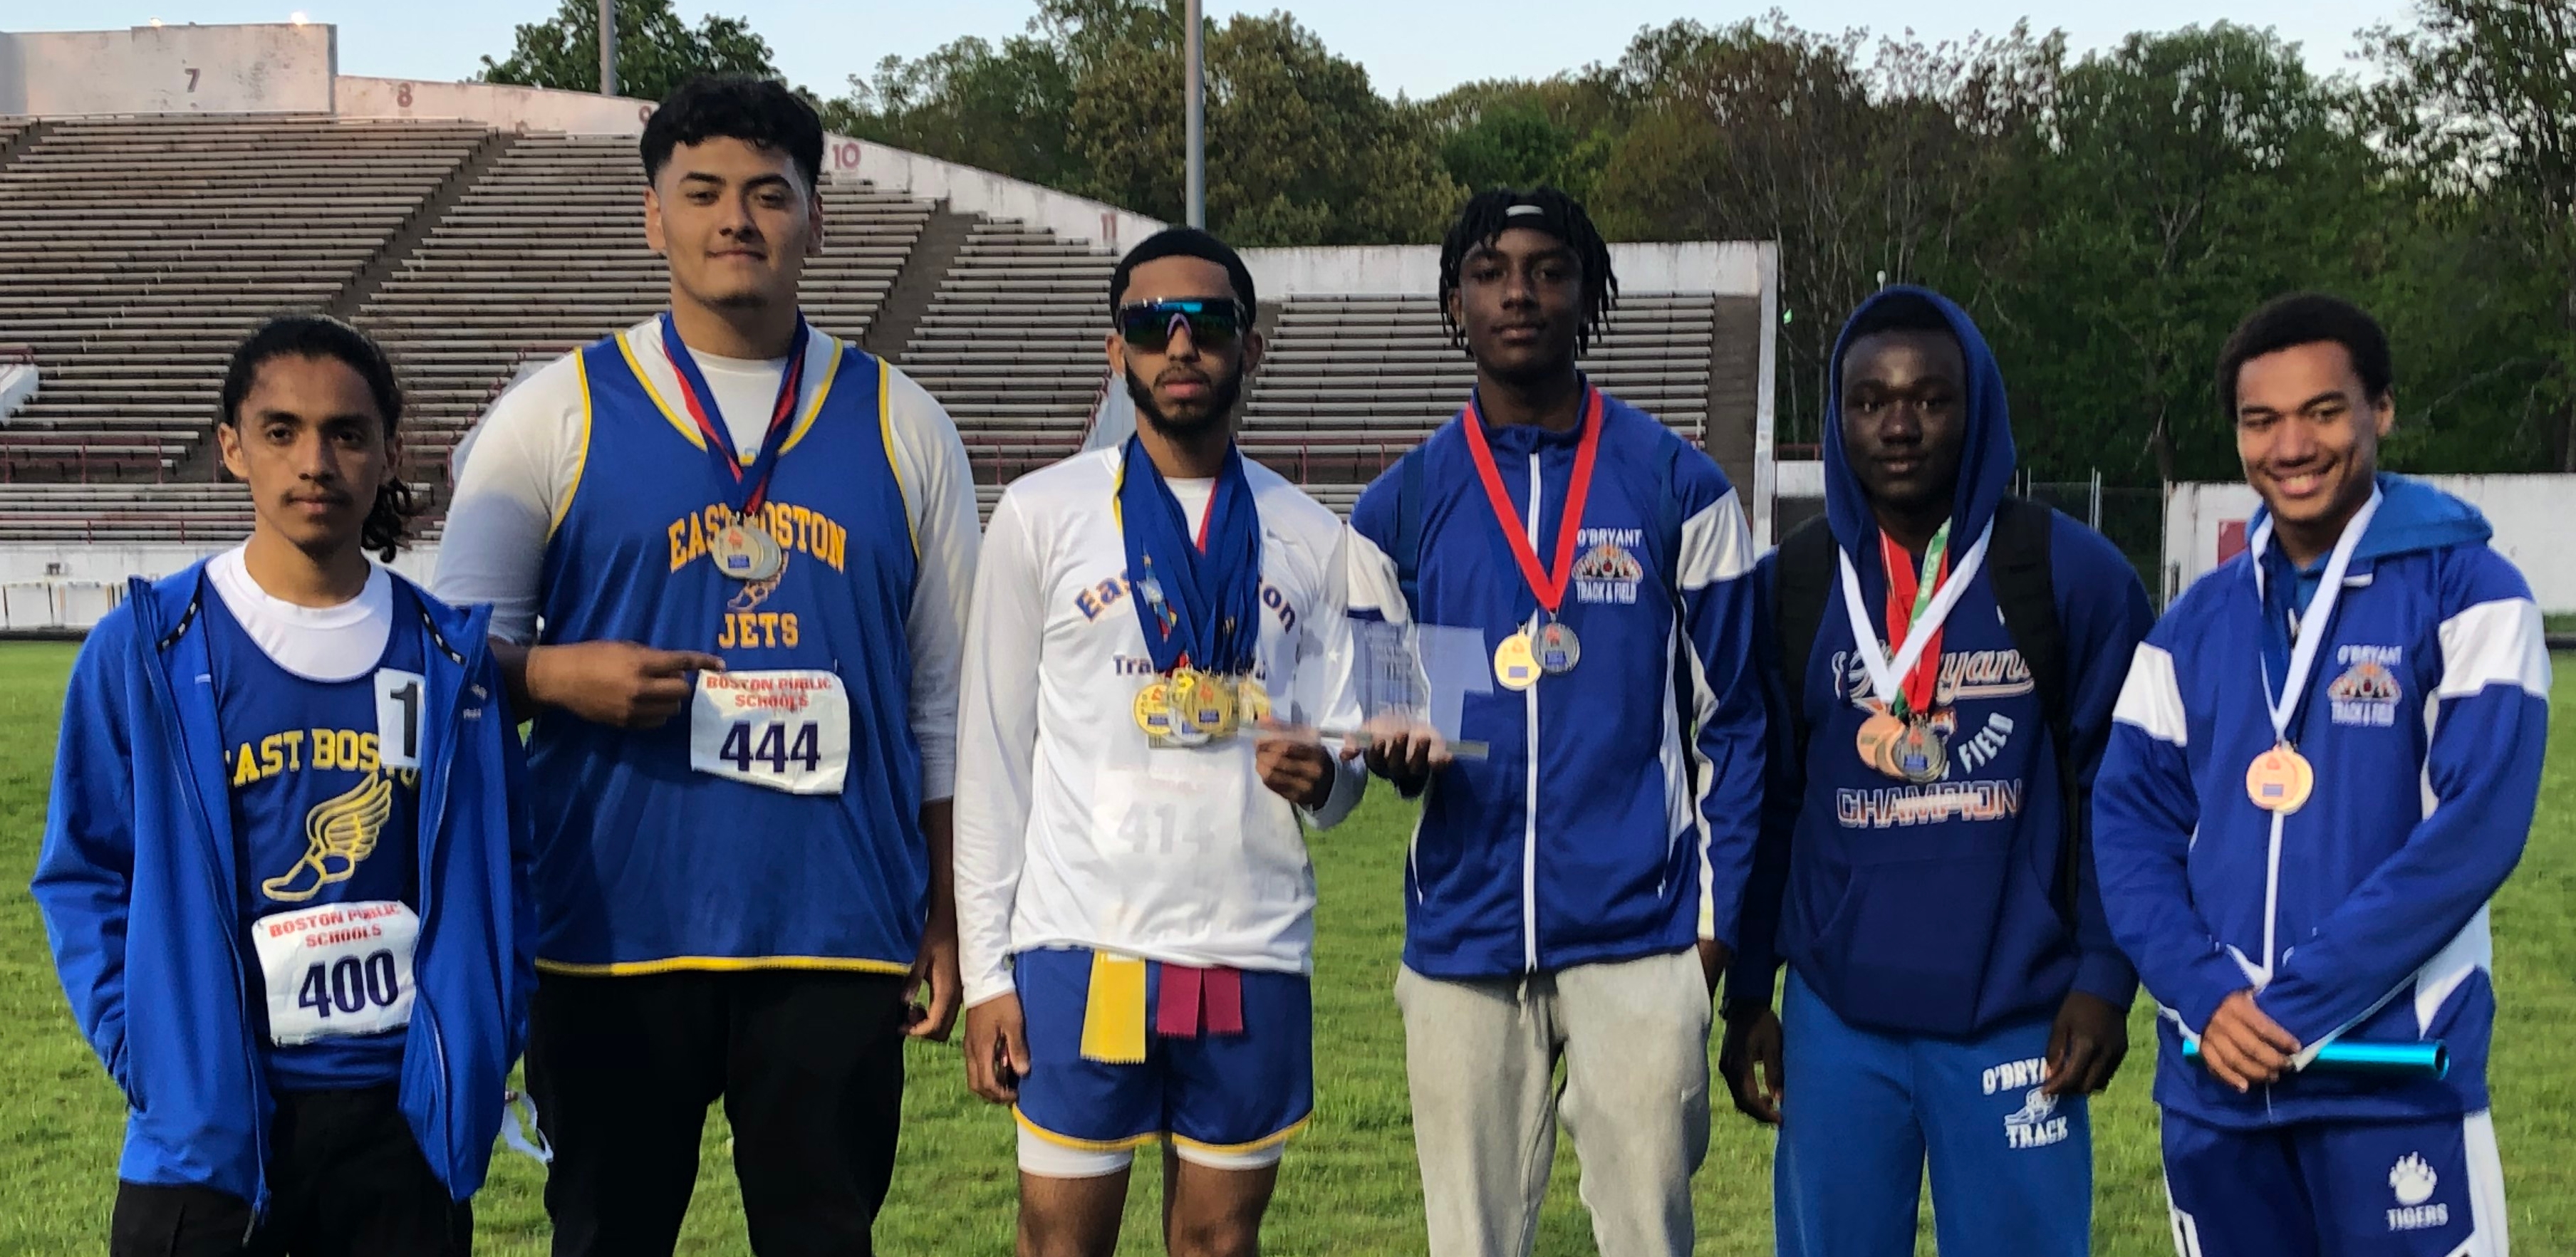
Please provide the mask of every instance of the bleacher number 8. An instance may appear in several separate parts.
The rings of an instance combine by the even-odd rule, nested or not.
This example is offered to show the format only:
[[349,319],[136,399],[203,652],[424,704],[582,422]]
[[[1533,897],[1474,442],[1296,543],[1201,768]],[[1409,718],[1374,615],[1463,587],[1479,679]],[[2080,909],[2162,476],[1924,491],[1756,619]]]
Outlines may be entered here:
[[732,763],[739,772],[751,773],[754,761],[764,762],[771,773],[784,774],[791,760],[800,762],[806,772],[818,771],[821,761],[819,726],[815,722],[737,721],[731,724],[721,744],[719,756]]
[[386,1010],[394,1007],[402,995],[399,967],[392,950],[380,950],[363,957],[343,956],[328,964],[317,962],[310,966],[299,988],[297,1006],[311,1010],[317,1019],[328,1019],[335,1014],[354,1016],[373,1007]]

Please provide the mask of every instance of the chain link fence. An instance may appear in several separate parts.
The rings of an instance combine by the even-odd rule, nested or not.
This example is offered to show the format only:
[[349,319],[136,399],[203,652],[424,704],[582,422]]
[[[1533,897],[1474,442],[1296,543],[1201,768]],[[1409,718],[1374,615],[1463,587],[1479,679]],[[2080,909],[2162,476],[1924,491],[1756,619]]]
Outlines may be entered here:
[[2165,512],[2163,490],[2151,487],[2105,486],[2097,474],[2091,481],[2041,482],[2024,480],[2018,491],[2023,497],[2049,505],[2102,533],[2126,556],[2150,596],[2161,607]]

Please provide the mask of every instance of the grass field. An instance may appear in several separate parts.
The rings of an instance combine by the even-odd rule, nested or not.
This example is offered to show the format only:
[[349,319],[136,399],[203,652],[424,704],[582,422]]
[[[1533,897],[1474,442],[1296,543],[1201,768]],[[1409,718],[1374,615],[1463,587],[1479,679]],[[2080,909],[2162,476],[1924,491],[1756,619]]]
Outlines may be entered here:
[[[116,1093],[70,1023],[26,886],[41,832],[58,705],[72,646],[0,643],[0,848],[0,1062],[0,1253],[54,1254],[98,1250],[104,1243],[122,1115]],[[1422,1221],[1402,1070],[1401,1027],[1389,994],[1399,951],[1403,810],[1382,795],[1351,823],[1314,841],[1320,888],[1316,993],[1319,1114],[1289,1155],[1264,1241],[1273,1254],[1403,1254],[1423,1251]],[[2529,855],[2493,911],[2502,1006],[2492,1083],[2517,1240],[2526,1254],[2576,1253],[2576,944],[2576,772],[2552,771]],[[1007,1254],[1014,1203],[1010,1120],[967,1093],[954,1048],[914,1047],[901,1166],[877,1235],[886,1253]],[[2097,1253],[2118,1257],[2169,1253],[2147,1084],[2151,1060],[2141,1052],[2096,1109]],[[1769,1253],[1769,1137],[1721,1104],[1712,1151],[1696,1185],[1703,1254]],[[546,1251],[538,1166],[504,1153],[478,1202],[480,1252],[515,1257]],[[683,1253],[747,1253],[720,1112],[712,1114]],[[1558,1256],[1592,1252],[1587,1220],[1575,1196],[1575,1155],[1562,1142],[1537,1251]],[[1156,1191],[1140,1174],[1121,1255],[1160,1252]],[[2576,743],[2576,659],[2562,658],[2555,729],[2562,759]]]

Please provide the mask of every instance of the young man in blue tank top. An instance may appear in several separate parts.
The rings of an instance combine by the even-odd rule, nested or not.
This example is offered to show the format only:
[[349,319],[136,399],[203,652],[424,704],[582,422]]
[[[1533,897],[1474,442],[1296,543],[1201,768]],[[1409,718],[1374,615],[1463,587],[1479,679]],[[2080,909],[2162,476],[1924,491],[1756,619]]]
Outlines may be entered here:
[[139,580],[89,637],[70,680],[43,852],[33,886],[76,1017],[130,1105],[109,1249],[116,1257],[280,1254],[461,1255],[470,1251],[470,1197],[483,1181],[533,983],[525,888],[530,839],[518,750],[480,614],[452,611],[367,557],[391,559],[412,507],[395,469],[400,397],[387,359],[358,331],[317,315],[271,321],[234,354],[216,433],[226,469],[248,483],[257,519],[248,542],[156,584]]
[[558,1254],[669,1254],[688,1206],[708,1105],[725,1100],[750,1234],[762,1254],[864,1254],[894,1166],[906,1034],[943,1039],[954,1018],[958,985],[948,855],[956,678],[977,541],[975,496],[962,444],[936,401],[890,366],[804,322],[796,297],[803,260],[821,246],[821,125],[813,110],[775,82],[701,78],[664,101],[642,135],[645,240],[670,262],[670,310],[554,362],[496,402],[461,466],[437,581],[447,597],[495,604],[493,631],[530,736],[540,940],[528,1075],[556,1153],[547,1198]]

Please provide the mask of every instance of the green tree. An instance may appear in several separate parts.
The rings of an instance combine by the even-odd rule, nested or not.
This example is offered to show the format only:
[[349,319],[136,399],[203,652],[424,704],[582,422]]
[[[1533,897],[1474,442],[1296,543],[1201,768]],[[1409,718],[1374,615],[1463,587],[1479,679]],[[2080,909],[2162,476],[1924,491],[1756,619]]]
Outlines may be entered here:
[[[777,78],[770,46],[741,18],[708,15],[694,29],[683,23],[670,0],[615,0],[618,87],[622,95],[657,101],[695,75],[725,73]],[[552,20],[518,25],[511,54],[500,62],[484,55],[480,81],[588,92],[599,90],[597,5],[589,0],[564,0]]]
[[851,76],[851,94],[824,106],[825,123],[833,131],[1060,188],[1078,181],[1070,139],[1074,79],[1063,49],[1047,39],[1026,35],[1007,39],[998,47],[975,36],[959,39],[917,59],[885,57],[871,80]]
[[2238,474],[2231,425],[2215,402],[2211,371],[2224,336],[2254,306],[2287,290],[2317,288],[2367,298],[2391,213],[2378,160],[2352,127],[2347,88],[2311,77],[2296,49],[2273,34],[2223,22],[2161,35],[2131,35],[2115,50],[2087,57],[2059,78],[2045,127],[2033,136],[2024,247],[2011,256],[1993,298],[1995,333],[2014,384],[2017,433],[2027,455],[2062,474],[2096,466],[2118,480],[2226,479]]
[[2508,465],[2576,471],[2576,252],[2576,7],[2563,0],[2418,0],[2414,29],[2381,26],[2366,33],[2368,47],[2385,74],[2372,100],[2374,136],[2410,176],[2416,216],[2437,231],[2409,273],[2420,277],[2397,314],[2406,325],[2399,346],[2428,360],[2431,387],[2401,394],[2401,412],[2418,422],[2415,438],[2428,465],[2447,466],[2465,452],[2481,471]]

